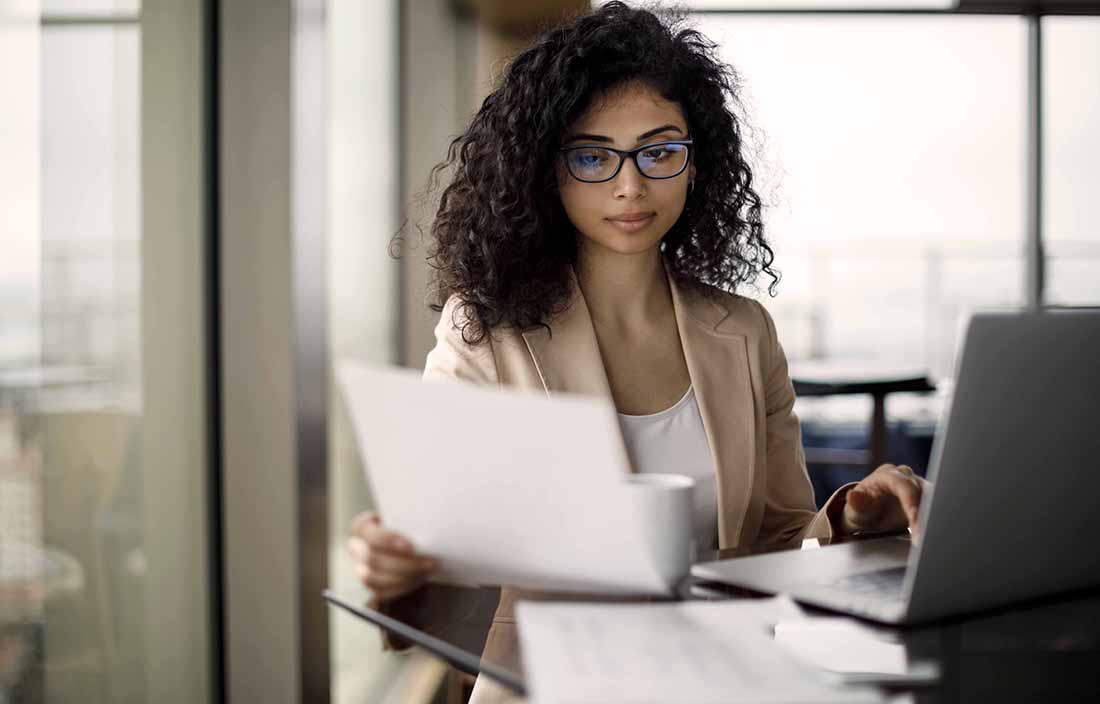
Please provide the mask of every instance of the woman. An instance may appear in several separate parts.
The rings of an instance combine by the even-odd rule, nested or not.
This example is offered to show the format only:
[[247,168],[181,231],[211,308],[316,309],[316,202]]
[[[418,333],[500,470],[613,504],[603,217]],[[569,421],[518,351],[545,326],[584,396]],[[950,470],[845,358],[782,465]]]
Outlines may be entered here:
[[[714,45],[697,32],[648,12],[613,2],[548,32],[516,58],[439,168],[452,168],[432,230],[440,320],[424,376],[559,392],[602,394],[614,400],[635,471],[677,471],[697,479],[696,538],[706,547],[730,547],[915,525],[922,485],[909,468],[884,464],[856,485],[843,487],[817,512],[806,471],[787,363],[770,316],[761,304],[731,292],[765,274],[777,283],[750,170],[743,156],[741,126],[729,106],[736,98],[735,73],[716,58]],[[376,515],[359,516],[351,542],[363,580],[379,603],[391,607],[414,594],[436,565],[401,536],[387,530]],[[486,658],[516,667],[517,643],[511,612],[516,592],[505,587],[485,649]],[[474,690],[477,703],[506,697],[506,693],[481,679]]]

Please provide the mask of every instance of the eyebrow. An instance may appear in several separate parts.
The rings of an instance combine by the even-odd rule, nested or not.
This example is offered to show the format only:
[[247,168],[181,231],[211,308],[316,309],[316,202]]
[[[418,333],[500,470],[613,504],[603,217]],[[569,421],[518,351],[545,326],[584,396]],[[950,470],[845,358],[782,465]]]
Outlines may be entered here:
[[[583,133],[571,135],[566,143],[582,140],[609,143],[613,143],[613,139],[607,136]],[[642,134],[637,137],[637,143],[657,134],[668,131],[675,131],[684,134],[684,132],[677,126],[669,124],[648,131]]]

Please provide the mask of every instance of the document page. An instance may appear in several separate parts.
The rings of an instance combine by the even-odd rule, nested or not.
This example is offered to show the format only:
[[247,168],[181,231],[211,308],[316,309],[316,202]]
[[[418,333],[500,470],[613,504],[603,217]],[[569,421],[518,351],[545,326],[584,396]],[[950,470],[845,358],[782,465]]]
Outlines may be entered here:
[[669,594],[673,586],[660,561],[666,532],[626,486],[630,468],[613,405],[608,399],[502,390],[467,383],[423,382],[417,373],[342,361],[337,372],[369,481],[385,526],[408,537],[420,551],[440,560],[440,580],[459,584],[506,585],[543,590],[600,594]]
[[686,704],[728,702],[882,702],[879,692],[865,687],[843,687],[800,665],[772,640],[773,624],[800,614],[786,596],[767,600],[634,605],[522,602],[516,607],[524,669],[533,701],[539,704],[578,704],[590,702],[678,702]]

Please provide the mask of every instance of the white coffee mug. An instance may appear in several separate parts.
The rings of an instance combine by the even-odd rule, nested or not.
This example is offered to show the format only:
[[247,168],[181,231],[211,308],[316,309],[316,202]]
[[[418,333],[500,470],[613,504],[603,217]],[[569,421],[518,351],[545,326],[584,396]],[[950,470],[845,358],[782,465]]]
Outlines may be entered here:
[[695,480],[687,476],[675,474],[654,474],[644,473],[627,476],[627,487],[635,507],[639,527],[658,575],[671,586],[687,575],[690,569],[696,549],[693,528],[693,515]]

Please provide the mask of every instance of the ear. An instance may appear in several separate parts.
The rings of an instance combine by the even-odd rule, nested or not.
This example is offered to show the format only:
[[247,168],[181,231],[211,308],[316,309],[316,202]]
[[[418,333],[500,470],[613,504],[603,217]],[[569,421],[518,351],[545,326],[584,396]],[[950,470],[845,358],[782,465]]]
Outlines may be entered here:
[[689,180],[693,181],[695,179],[696,175],[696,168],[693,164],[689,166]]

